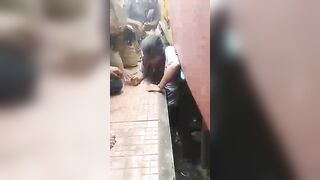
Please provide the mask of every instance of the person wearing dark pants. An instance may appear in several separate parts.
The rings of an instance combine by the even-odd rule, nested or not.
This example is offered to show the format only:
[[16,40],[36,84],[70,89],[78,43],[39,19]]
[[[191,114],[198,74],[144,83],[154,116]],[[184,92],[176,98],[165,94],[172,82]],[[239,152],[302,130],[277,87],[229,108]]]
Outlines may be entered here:
[[152,92],[166,92],[168,109],[169,113],[170,123],[174,122],[176,118],[177,97],[178,81],[179,83],[180,62],[175,47],[167,44],[163,38],[163,37],[155,35],[151,35],[142,40],[141,46],[143,53],[141,68],[141,73],[136,76],[132,77],[132,85],[138,85],[142,80],[146,79],[150,83],[147,88],[147,91]]

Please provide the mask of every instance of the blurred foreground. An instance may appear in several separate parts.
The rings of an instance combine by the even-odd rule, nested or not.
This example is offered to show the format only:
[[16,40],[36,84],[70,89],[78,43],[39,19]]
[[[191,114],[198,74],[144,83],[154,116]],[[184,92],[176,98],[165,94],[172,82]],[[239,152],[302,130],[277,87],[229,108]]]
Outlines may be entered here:
[[287,179],[314,180],[320,178],[320,147],[318,141],[320,136],[319,129],[319,84],[316,78],[320,73],[319,53],[320,41],[318,21],[320,14],[317,8],[320,3],[313,1],[256,1],[252,0],[244,1],[231,1],[216,1],[211,17],[211,50],[213,62],[212,69],[212,79],[214,90],[214,119],[215,129],[213,146],[214,150],[213,168],[216,179],[277,179],[282,180]]
[[106,179],[108,168],[108,110],[109,89],[108,80],[108,67],[105,63],[109,60],[106,45],[104,15],[104,1],[96,0],[40,1],[29,0],[25,1],[12,0],[0,2],[0,137],[0,179],[12,180],[75,179]]

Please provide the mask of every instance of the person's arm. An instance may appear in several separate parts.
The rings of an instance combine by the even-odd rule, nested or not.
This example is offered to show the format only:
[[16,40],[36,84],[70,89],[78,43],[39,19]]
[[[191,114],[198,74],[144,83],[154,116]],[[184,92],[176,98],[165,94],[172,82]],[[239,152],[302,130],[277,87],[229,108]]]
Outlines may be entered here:
[[138,73],[138,74],[132,77],[132,81],[131,79],[132,85],[137,86],[138,85],[143,81],[144,77],[143,73],[139,72]]
[[167,63],[168,63],[163,76],[159,84],[155,85],[156,84],[150,84],[147,89],[147,91],[154,92],[161,92],[164,88],[166,84],[170,82],[176,77],[180,70],[180,66],[179,59],[174,47],[172,46],[168,46],[165,51],[166,55],[167,60],[168,59]]
[[141,27],[142,25],[142,23],[138,21],[134,20],[130,18],[127,18],[127,22],[128,24],[133,26],[137,26]]
[[139,34],[143,34],[143,24],[140,22],[136,20],[129,18],[130,17],[130,13],[132,6],[132,2],[130,1],[126,2],[125,1],[124,11],[126,12],[127,16],[126,20],[128,25],[131,25]]
[[152,92],[162,92],[164,89],[165,85],[171,81],[176,76],[180,69],[180,64],[173,64],[168,67],[167,67],[161,80],[159,84],[157,85],[153,84],[149,84],[147,88],[147,91]]
[[153,18],[151,17],[149,17],[153,19],[151,22],[145,23],[143,27],[145,31],[148,31],[152,29],[156,29],[157,27],[161,17],[160,16],[160,11],[158,6],[155,7],[155,8],[149,11],[149,13],[152,13],[149,16],[153,16]]
[[127,24],[131,25],[135,30],[135,31],[141,35],[144,35],[145,33],[143,28],[143,24],[141,22],[134,20],[130,18],[127,18]]
[[159,84],[158,83],[158,87],[161,89],[164,89],[165,85],[175,78],[179,72],[180,70],[180,64],[176,63],[172,64],[168,67],[165,69],[164,74]]
[[123,73],[118,67],[110,66],[110,75],[118,78],[122,78],[123,77]]
[[144,31],[149,31],[153,29],[156,29],[158,25],[159,21],[160,20],[156,20],[148,23],[145,23],[143,26]]
[[157,10],[158,6],[155,10],[154,8],[154,13],[155,15],[153,21],[152,21],[148,23],[152,28],[153,29],[157,28],[158,24],[160,20],[160,12],[158,8]]
[[140,69],[141,70],[137,72],[137,75],[135,75],[132,77],[131,78],[131,82],[128,84],[135,86],[139,85],[144,79],[145,78],[144,75],[145,67],[144,69],[144,65],[142,62]]

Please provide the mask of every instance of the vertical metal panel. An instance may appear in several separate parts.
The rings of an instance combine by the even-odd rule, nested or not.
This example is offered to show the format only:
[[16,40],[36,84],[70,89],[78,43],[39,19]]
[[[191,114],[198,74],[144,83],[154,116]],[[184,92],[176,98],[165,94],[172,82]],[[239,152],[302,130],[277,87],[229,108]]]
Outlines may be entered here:
[[174,45],[178,51],[184,73],[189,86],[208,128],[210,128],[210,0],[172,0],[167,2],[168,4],[168,12],[170,21],[170,25],[172,29]]

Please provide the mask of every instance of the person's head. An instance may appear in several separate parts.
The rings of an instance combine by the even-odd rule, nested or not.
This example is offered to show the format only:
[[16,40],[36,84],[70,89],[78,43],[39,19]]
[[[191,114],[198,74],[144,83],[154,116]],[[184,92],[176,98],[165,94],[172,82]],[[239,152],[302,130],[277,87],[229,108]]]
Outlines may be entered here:
[[144,57],[144,61],[147,61],[147,63],[153,66],[155,66],[160,65],[163,60],[164,52],[164,44],[161,38],[161,36],[153,35],[149,35],[143,40],[141,44],[141,48],[143,52]]

